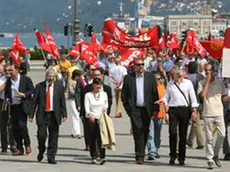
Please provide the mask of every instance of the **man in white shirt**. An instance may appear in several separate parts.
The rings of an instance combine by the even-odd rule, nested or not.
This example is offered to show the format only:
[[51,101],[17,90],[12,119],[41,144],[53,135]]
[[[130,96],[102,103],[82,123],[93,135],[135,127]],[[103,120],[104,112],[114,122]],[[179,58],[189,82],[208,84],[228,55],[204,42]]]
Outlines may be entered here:
[[123,81],[124,77],[127,73],[127,69],[123,66],[121,65],[121,61],[120,57],[119,57],[115,59],[116,67],[113,68],[110,73],[110,77],[111,77],[114,84],[116,85],[115,89],[116,105],[116,112],[115,117],[117,118],[121,118],[122,116],[122,107],[121,94],[121,90],[123,85]]
[[193,120],[197,119],[197,114],[196,109],[198,105],[195,93],[194,88],[191,81],[183,78],[185,74],[185,72],[178,66],[174,66],[171,70],[170,72],[171,76],[174,80],[170,81],[167,86],[165,95],[162,99],[156,102],[158,104],[163,103],[163,102],[167,104],[169,108],[168,112],[169,116],[169,120],[170,148],[170,159],[169,164],[174,166],[177,155],[176,153],[177,141],[177,133],[178,129],[177,128],[179,123],[179,156],[178,160],[180,165],[184,165],[184,163],[186,155],[186,146],[187,134],[188,124],[191,117],[191,115]]

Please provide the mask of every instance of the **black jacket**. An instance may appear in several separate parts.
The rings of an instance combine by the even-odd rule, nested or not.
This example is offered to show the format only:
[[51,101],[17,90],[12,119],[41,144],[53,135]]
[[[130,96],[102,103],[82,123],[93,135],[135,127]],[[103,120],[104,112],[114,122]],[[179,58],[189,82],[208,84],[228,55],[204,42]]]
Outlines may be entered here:
[[[22,107],[25,114],[29,115],[32,99],[32,95],[34,92],[34,86],[31,79],[27,76],[23,75],[20,75],[19,88],[19,90],[18,91],[23,93],[25,94],[25,98],[22,98],[21,101]],[[5,99],[8,99],[12,104],[12,95],[11,84],[12,86],[11,78],[8,78],[6,83],[5,92]]]
[[[33,118],[36,110],[37,108],[36,117],[36,121],[37,125],[39,125],[43,123],[44,116],[45,114],[46,96],[46,81],[43,81],[36,85],[35,92],[33,98],[32,104],[29,116],[31,118]],[[67,117],[66,102],[64,93],[64,89],[62,85],[58,82],[56,82],[54,83],[53,96],[53,106],[54,112],[57,122],[58,125],[60,125],[62,120],[62,118]]]

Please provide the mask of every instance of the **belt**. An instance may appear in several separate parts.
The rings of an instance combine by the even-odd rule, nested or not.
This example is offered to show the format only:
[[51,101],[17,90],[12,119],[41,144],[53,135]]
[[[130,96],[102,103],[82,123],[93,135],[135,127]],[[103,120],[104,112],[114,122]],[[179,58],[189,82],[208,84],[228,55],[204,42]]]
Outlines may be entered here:
[[174,108],[179,109],[188,108],[188,106],[173,106],[168,108],[171,108],[176,109]]
[[137,109],[147,108],[144,106],[142,107],[136,106]]

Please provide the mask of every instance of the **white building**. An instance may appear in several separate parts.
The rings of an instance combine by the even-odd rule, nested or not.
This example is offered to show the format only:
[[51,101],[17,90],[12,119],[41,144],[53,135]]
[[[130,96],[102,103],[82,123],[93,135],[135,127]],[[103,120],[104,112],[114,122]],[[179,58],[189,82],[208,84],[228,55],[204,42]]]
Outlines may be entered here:
[[181,39],[182,33],[184,31],[190,28],[193,28],[199,38],[207,38],[212,29],[212,19],[211,15],[169,15],[171,16],[166,16],[164,21],[165,27],[165,29],[171,33],[175,32],[176,33],[177,33],[179,39]]

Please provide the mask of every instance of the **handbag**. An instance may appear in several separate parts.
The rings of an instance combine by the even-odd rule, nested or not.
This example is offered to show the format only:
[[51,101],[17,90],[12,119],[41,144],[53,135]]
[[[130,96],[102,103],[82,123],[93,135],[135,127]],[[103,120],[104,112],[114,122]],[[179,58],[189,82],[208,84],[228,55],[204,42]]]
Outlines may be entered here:
[[187,103],[189,108],[189,113],[192,114],[191,102],[187,100],[187,99],[183,92],[175,82],[174,83],[183,96]]

